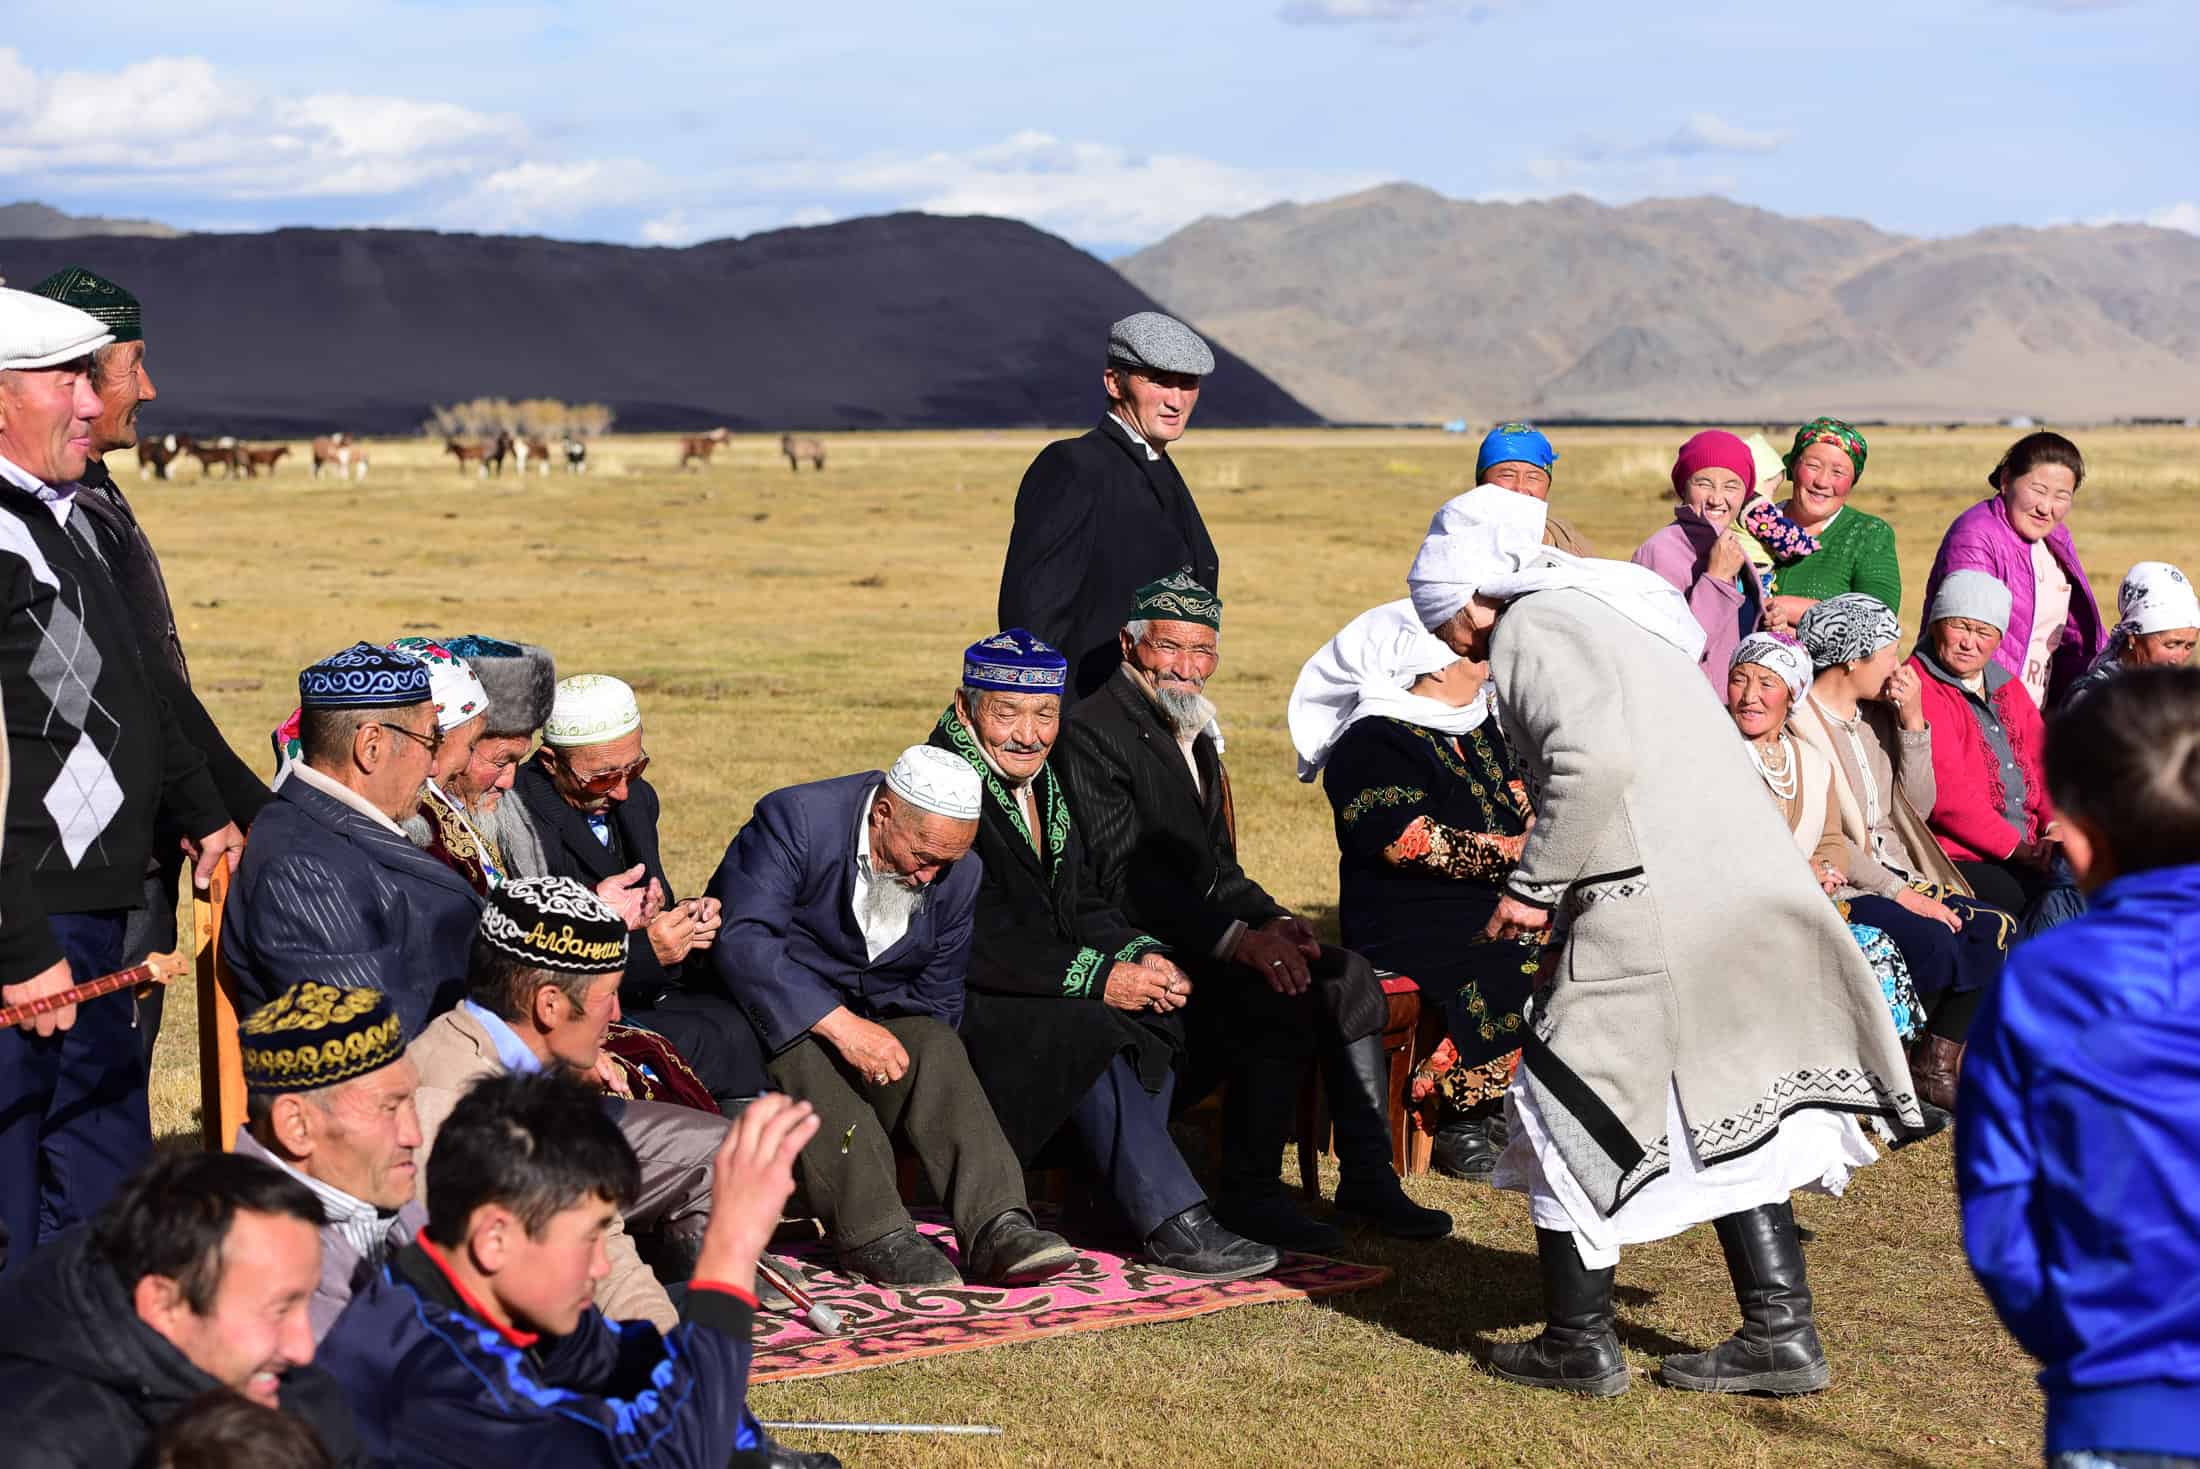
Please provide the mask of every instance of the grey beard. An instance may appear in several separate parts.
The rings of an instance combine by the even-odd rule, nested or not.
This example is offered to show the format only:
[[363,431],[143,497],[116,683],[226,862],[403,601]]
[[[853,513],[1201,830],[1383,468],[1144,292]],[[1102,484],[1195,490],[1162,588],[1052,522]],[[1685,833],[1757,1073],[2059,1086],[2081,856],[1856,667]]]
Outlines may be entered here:
[[887,873],[875,871],[863,898],[863,926],[867,928],[906,927],[924,894],[923,887],[909,885]]
[[1202,694],[1170,688],[1157,683],[1154,689],[1154,698],[1165,719],[1180,739],[1194,738],[1215,719],[1216,707]]

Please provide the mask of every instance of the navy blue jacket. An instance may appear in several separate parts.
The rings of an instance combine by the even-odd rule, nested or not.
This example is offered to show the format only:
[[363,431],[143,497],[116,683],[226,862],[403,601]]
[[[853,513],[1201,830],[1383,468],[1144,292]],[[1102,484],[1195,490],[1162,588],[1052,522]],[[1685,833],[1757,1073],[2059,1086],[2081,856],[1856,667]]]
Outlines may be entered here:
[[796,1042],[821,1018],[842,1005],[865,1019],[927,1015],[959,1027],[981,863],[974,851],[937,876],[903,938],[872,961],[854,917],[855,846],[859,819],[885,776],[874,771],[781,789],[760,799],[749,823],[736,835],[707,889],[723,903],[722,927],[712,951],[713,966],[731,998],[748,1013],[774,1055]]
[[310,979],[340,986],[380,988],[389,995],[409,1039],[462,996],[471,941],[479,920],[481,900],[458,872],[367,815],[292,776],[256,818],[222,921],[223,958],[238,979],[240,1013],[265,1003],[294,983]]
[[667,1336],[646,1322],[611,1323],[591,1307],[572,1333],[553,1338],[501,1331],[474,1311],[417,1242],[402,1249],[356,1293],[319,1348],[316,1365],[343,1384],[371,1458],[394,1464],[486,1469],[490,1466],[653,1466],[657,1469],[724,1469],[737,1451],[758,1448],[761,1436],[744,1403],[751,1351],[752,1304],[725,1289],[690,1285],[679,1325]]
[[2186,1456],[2200,1454],[2200,1231],[2194,1198],[2200,1172],[2200,865],[2142,871],[2106,884],[2088,912],[2018,946],[1969,1032],[1958,1107],[1957,1163],[1967,1251],[1974,1269],[2008,1329],[2043,1365],[2047,1454],[2090,1449]]

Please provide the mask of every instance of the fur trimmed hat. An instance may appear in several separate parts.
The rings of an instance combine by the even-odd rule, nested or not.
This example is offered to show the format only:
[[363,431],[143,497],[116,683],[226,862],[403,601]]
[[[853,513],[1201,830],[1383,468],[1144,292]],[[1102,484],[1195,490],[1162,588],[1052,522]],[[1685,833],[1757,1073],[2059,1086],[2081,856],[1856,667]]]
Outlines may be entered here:
[[483,737],[532,737],[547,721],[553,706],[557,679],[553,657],[546,648],[477,634],[442,637],[436,640],[452,654],[467,661],[489,696],[489,710]]

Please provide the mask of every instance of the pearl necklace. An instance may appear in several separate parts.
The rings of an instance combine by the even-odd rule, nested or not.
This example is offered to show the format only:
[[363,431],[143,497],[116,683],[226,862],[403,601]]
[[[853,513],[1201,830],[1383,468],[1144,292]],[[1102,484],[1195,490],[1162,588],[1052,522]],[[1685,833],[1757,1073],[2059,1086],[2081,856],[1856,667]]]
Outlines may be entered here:
[[1778,772],[1768,766],[1756,741],[1748,741],[1747,746],[1753,762],[1768,786],[1783,802],[1792,801],[1797,794],[1799,773],[1792,746],[1787,735],[1783,733],[1778,736],[1777,743],[1787,757]]

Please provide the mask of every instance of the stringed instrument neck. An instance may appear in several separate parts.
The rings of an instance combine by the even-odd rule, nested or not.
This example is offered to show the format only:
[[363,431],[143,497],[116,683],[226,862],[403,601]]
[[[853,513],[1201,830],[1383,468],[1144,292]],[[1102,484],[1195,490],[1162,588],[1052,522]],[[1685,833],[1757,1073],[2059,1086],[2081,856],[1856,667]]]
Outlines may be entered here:
[[184,972],[185,962],[178,954],[155,955],[143,963],[46,995],[0,1009],[0,1027],[18,1025],[27,1020],[126,989],[146,988],[169,983]]

